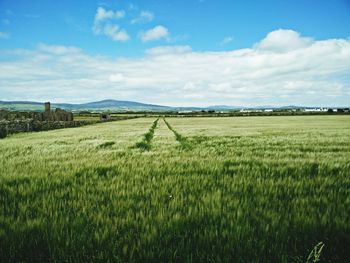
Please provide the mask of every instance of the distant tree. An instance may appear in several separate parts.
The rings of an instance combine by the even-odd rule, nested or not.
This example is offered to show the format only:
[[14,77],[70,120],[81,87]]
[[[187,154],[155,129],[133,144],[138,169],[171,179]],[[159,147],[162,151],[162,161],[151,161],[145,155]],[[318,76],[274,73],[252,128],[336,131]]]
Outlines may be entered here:
[[329,108],[331,109],[328,109],[328,113],[333,113],[333,109]]

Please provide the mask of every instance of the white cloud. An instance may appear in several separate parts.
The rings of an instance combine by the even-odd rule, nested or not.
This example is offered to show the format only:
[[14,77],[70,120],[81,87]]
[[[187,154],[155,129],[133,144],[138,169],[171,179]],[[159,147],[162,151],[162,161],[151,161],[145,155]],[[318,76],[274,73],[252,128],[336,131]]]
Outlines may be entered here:
[[120,73],[116,73],[118,74],[111,74],[109,77],[109,81],[112,82],[123,82],[124,80],[124,75]]
[[[244,105],[286,105],[291,104],[319,106],[349,105],[350,97],[350,39],[331,39],[319,41],[299,36],[296,32],[278,32],[271,33],[251,48],[220,52],[197,52],[186,46],[164,46],[147,50],[145,56],[138,58],[113,59],[106,57],[87,55],[78,48],[40,44],[35,50],[9,50],[0,54],[0,93],[3,100],[27,99],[36,100],[48,99],[55,101],[59,98],[64,101],[75,101],[83,96],[87,101],[109,98],[124,99],[171,105],[202,105],[215,104]],[[303,44],[293,45],[283,49],[271,40],[273,33],[298,35],[294,42]],[[270,49],[264,49],[268,41]]]
[[141,11],[138,17],[134,18],[131,22],[132,24],[141,23],[145,23],[153,21],[154,17],[154,14],[152,12],[148,11]]
[[164,39],[168,38],[170,34],[169,33],[168,29],[166,27],[159,25],[145,32],[142,32],[140,35],[141,40],[144,42],[152,41],[157,40]]
[[115,17],[117,18],[121,18],[125,17],[125,11],[124,10],[120,10],[115,12]]
[[191,81],[184,84],[186,85],[183,86],[183,90],[188,91],[194,91],[198,89],[196,85],[192,82]]
[[110,37],[112,40],[117,41],[125,42],[125,41],[129,40],[129,36],[126,31],[127,30],[121,29],[118,25],[114,25],[108,24],[104,26],[103,30],[103,34]]
[[313,42],[312,38],[302,37],[300,35],[297,31],[280,29],[271,32],[260,42],[254,47],[260,50],[276,52],[283,52],[290,51],[305,47],[309,45]]
[[39,50],[45,53],[49,53],[55,55],[61,55],[76,54],[81,52],[82,51],[78,48],[74,47],[63,46],[57,45],[49,45],[41,43],[41,44],[38,45],[38,50]]
[[99,7],[96,12],[92,30],[95,35],[104,35],[111,38],[114,41],[124,42],[130,39],[130,38],[126,30],[121,28],[120,27],[119,25],[110,23],[110,20],[115,19],[123,18],[125,15],[125,11],[123,10],[115,11],[115,12],[111,10],[107,10],[101,7]]
[[104,8],[100,7],[99,6],[95,15],[95,21],[100,21],[105,19],[109,19],[113,17],[114,16],[114,12],[110,10],[111,11],[106,11]]
[[231,43],[233,41],[233,37],[231,36],[228,36],[224,37],[224,38],[220,43],[221,45],[225,45]]
[[115,12],[111,10],[107,10],[102,7],[98,7],[98,8],[95,15],[95,22],[102,21],[108,19],[117,19],[122,18],[125,16],[125,12],[124,10],[120,10],[116,11]]
[[0,32],[0,39],[7,39],[11,36],[7,33],[5,32]]

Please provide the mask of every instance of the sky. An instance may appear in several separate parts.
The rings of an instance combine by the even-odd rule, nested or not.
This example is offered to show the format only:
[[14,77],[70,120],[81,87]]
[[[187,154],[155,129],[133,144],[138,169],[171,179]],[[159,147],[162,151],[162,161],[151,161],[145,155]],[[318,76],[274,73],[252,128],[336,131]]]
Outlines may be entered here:
[[138,1],[116,0],[62,1],[36,0],[0,0],[0,100],[23,100],[80,103],[108,99],[126,100],[173,106],[203,106],[214,105],[253,106],[270,105],[274,106],[291,105],[314,106],[350,106],[350,0],[273,0],[267,1],[239,0],[150,0]]

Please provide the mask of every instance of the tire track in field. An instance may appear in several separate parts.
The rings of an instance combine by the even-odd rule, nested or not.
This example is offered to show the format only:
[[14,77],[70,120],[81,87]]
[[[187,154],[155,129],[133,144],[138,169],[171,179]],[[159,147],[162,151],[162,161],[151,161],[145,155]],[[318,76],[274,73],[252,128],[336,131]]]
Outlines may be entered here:
[[156,129],[152,143],[152,151],[155,150],[159,153],[164,152],[162,153],[167,153],[172,150],[171,149],[180,147],[179,146],[179,144],[176,140],[172,131],[168,129],[167,125],[160,119],[158,123],[157,129]]
[[167,126],[174,134],[176,139],[180,144],[181,148],[185,150],[191,150],[192,148],[192,146],[186,137],[177,132],[170,124],[170,123],[167,122],[165,118],[163,118],[163,120]]
[[140,149],[143,151],[149,151],[151,148],[152,138],[153,140],[155,130],[157,127],[158,122],[159,118],[155,120],[150,128],[147,133],[145,133],[143,138],[142,141],[136,143],[135,146],[135,147]]

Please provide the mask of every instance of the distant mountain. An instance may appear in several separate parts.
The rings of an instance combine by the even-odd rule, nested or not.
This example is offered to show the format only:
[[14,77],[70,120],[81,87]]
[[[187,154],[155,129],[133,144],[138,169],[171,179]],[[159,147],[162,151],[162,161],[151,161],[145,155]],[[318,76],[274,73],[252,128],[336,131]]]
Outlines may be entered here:
[[[148,104],[130,101],[108,100],[101,100],[103,101],[92,102],[80,104],[58,103],[51,103],[51,109],[60,108],[71,111],[94,111],[98,112],[107,111],[169,111],[175,109],[172,107],[158,105]],[[0,109],[14,110],[21,111],[43,111],[44,107],[44,103],[39,102],[25,101],[0,101]]]
[[[296,106],[292,105],[278,107],[269,105],[252,107],[236,106],[218,105],[206,107],[174,107],[142,103],[138,102],[130,101],[124,101],[108,99],[105,100],[80,104],[58,103],[52,103],[51,109],[60,108],[71,111],[83,111],[102,112],[109,111],[113,112],[120,111],[118,112],[135,111],[155,112],[174,111],[192,111],[209,110],[224,111],[246,109],[294,109],[296,108],[300,109],[311,108],[315,107]],[[44,111],[44,103],[40,102],[26,101],[0,101],[0,109],[4,109],[16,111]]]
[[26,101],[0,101],[0,104],[10,105],[13,104],[23,104],[21,105],[26,104],[38,105],[42,105],[44,104],[40,102]]
[[215,106],[211,106],[207,107],[207,109],[212,110],[236,110],[244,108],[247,108],[245,107],[239,106],[235,106],[219,105],[213,105]]
[[140,103],[138,102],[129,101],[109,100],[101,100],[103,101],[93,102],[78,105],[81,107],[85,107],[90,109],[109,108],[118,107],[134,109],[152,109],[165,110],[169,110],[170,107],[157,105]]

